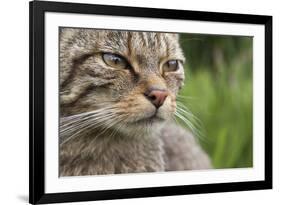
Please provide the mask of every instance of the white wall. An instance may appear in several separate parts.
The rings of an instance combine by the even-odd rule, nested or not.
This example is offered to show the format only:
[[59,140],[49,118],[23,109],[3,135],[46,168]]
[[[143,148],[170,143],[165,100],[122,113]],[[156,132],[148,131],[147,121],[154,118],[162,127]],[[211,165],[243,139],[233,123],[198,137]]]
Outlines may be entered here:
[[[28,199],[28,44],[28,1],[24,0],[10,1],[1,1],[0,24],[1,22],[0,41],[0,119],[0,137],[1,141],[0,146],[0,160],[1,164],[0,173],[0,204],[26,204]],[[280,145],[280,112],[281,98],[280,85],[281,63],[280,59],[281,53],[280,43],[281,35],[281,6],[279,6],[277,0],[257,1],[243,0],[234,0],[230,1],[220,0],[192,0],[188,1],[180,0],[156,0],[152,1],[144,0],[97,0],[93,1],[87,0],[81,0],[81,2],[105,4],[152,7],[178,9],[210,11],[244,13],[273,15],[274,21],[273,27],[274,35],[273,40],[274,54],[273,58],[274,74],[274,161],[274,190],[228,193],[210,194],[168,197],[163,197],[95,202],[94,204],[112,204],[116,205],[147,204],[230,204],[229,205],[246,202],[268,204],[278,204],[276,201],[281,199],[280,192],[281,185],[280,174]],[[75,0],[71,0],[75,3],[80,1]],[[86,202],[81,204],[90,204],[90,202]]]

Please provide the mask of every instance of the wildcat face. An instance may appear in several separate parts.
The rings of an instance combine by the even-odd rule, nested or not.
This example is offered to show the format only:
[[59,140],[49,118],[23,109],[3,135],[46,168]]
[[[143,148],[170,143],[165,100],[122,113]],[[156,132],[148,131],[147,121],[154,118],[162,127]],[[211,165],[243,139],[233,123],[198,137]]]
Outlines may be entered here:
[[132,130],[136,132],[136,127],[140,131],[149,125],[171,118],[176,109],[176,95],[184,80],[184,71],[183,67],[184,57],[178,42],[178,35],[169,33],[139,32],[111,31],[88,29],[78,29],[62,28],[60,31],[60,97],[61,133],[68,134],[71,126],[72,130],[85,130],[98,127],[103,128],[114,128],[121,132],[131,132]]

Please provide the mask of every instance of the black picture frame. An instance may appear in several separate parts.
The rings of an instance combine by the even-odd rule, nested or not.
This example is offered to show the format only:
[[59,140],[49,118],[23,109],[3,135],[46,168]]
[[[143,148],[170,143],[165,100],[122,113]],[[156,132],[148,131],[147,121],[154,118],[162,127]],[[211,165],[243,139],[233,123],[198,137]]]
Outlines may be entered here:
[[[237,14],[194,11],[144,8],[115,6],[110,6],[87,4],[48,2],[34,1],[29,3],[30,21],[29,39],[30,45],[30,87],[30,105],[29,110],[30,134],[29,153],[30,151],[29,164],[29,202],[33,204],[99,200],[161,196],[190,194],[223,192],[249,190],[272,189],[272,17],[259,15]],[[44,16],[45,12],[75,13],[105,15],[118,16],[144,17],[168,19],[194,20],[201,21],[256,24],[265,25],[265,111],[265,180],[261,181],[254,181],[227,183],[192,185],[126,189],[99,191],[92,191],[64,193],[45,193],[45,187],[44,141],[45,105],[44,60],[44,38],[45,40]]]

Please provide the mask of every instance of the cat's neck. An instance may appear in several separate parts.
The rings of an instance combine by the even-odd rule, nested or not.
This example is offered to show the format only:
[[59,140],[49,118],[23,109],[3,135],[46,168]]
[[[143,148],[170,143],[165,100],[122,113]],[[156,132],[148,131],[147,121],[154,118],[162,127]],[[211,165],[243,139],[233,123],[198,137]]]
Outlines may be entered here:
[[[108,133],[91,133],[91,135],[83,135],[76,139],[70,141],[61,146],[61,158],[69,161],[73,160],[81,166],[81,170],[89,170],[84,173],[67,173],[64,175],[97,174],[116,173],[121,173],[155,171],[164,171],[164,163],[162,157],[163,156],[162,143],[159,137],[153,134],[144,136],[140,136],[132,133],[132,136],[125,136],[118,133],[113,136],[108,135]],[[95,170],[103,170],[101,173]],[[91,165],[89,165],[89,161],[92,161]],[[84,164],[85,160],[88,162]]]
[[[105,131],[102,129],[96,129],[88,132],[81,133],[77,136],[69,140],[61,146],[62,148],[67,147],[71,147],[75,148],[72,153],[76,152],[78,154],[82,152],[86,152],[90,153],[92,152],[96,153],[102,151],[111,147],[118,147],[119,145],[125,147],[130,145],[135,147],[136,146],[152,144],[158,141],[159,139],[155,130],[152,130],[140,133],[140,132],[127,131],[126,133],[122,132],[117,132],[113,130],[109,130]],[[81,150],[78,149],[81,147]]]

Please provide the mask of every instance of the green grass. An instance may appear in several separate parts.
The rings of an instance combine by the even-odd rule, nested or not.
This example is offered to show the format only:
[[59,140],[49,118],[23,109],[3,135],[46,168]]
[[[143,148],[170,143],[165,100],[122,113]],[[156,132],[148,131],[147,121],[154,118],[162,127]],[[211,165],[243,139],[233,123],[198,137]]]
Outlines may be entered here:
[[246,55],[238,56],[228,64],[222,64],[216,73],[204,67],[198,68],[196,71],[186,68],[186,81],[185,85],[179,94],[189,98],[179,100],[184,103],[201,122],[201,126],[196,128],[203,133],[198,139],[202,146],[209,155],[215,168],[228,168],[251,167],[253,163],[252,156],[252,94],[252,65],[251,58]]

